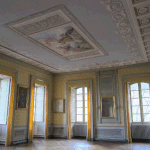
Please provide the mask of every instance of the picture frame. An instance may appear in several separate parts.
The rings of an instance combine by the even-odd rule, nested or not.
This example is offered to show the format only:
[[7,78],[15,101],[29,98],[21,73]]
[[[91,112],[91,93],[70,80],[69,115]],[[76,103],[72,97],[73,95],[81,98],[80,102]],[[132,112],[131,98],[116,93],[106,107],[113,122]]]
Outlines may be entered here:
[[65,113],[65,99],[58,99],[54,101],[54,113]]
[[115,96],[102,96],[101,99],[100,103],[101,105],[101,118],[105,119],[109,119],[116,118],[116,113],[115,100]]
[[17,109],[27,109],[27,103],[29,92],[29,87],[28,86],[20,85],[20,83],[17,87]]

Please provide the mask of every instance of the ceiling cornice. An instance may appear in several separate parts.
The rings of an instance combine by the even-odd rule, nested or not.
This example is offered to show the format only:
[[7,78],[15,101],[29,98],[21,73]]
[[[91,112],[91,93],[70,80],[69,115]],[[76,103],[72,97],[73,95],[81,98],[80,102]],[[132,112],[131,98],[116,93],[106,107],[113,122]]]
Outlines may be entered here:
[[55,73],[52,75],[57,76],[64,76],[68,75],[83,74],[88,74],[95,73],[101,71],[107,71],[114,70],[123,69],[134,68],[141,67],[150,66],[150,62],[145,62],[147,63],[141,63],[130,65],[123,66],[113,67],[98,69],[94,69],[82,71],[67,72],[61,73]]
[[45,62],[40,60],[39,58],[35,57],[29,53],[25,51],[22,51],[14,47],[9,44],[7,44],[7,43],[0,40],[0,53],[4,54],[11,57],[24,62],[32,65],[42,69],[47,70],[50,72],[60,71],[56,68],[58,68],[57,66],[51,63],[49,63],[49,64]]

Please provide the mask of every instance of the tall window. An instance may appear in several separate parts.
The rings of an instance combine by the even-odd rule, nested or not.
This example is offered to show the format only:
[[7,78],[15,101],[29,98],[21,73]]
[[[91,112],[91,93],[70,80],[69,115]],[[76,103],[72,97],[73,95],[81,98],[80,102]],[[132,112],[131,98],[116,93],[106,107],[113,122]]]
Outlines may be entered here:
[[38,84],[35,88],[34,104],[34,121],[37,122],[44,122],[44,109],[45,95],[45,87],[43,86],[38,86]]
[[130,98],[131,114],[131,118],[133,123],[143,123],[150,122],[150,83],[146,82],[137,82],[139,83],[134,83],[130,84]]
[[76,122],[79,122],[86,123],[88,119],[88,114],[87,116],[88,110],[88,108],[87,103],[88,105],[87,101],[88,103],[87,99],[88,101],[87,96],[87,87],[80,87],[82,88],[77,88],[76,91]]
[[0,124],[6,124],[7,122],[7,118],[8,106],[9,100],[10,86],[10,78],[6,78],[8,79],[0,79]]

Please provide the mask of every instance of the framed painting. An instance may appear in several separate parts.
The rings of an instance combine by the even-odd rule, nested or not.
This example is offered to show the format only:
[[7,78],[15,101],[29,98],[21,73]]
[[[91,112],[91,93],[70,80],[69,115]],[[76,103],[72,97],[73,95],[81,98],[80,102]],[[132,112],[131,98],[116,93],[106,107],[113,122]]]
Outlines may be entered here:
[[27,109],[27,102],[29,91],[29,87],[28,86],[18,85],[17,98],[17,109]]
[[64,113],[65,111],[65,99],[57,99],[59,100],[55,100],[54,105],[54,112],[57,113]]

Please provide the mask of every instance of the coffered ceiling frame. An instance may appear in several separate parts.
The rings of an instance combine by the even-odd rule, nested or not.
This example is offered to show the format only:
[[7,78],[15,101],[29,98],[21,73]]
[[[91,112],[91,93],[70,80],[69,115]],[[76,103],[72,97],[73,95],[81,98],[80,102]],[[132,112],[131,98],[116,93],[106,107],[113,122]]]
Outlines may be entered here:
[[[4,25],[4,26],[9,28],[16,32],[25,37],[31,41],[39,45],[45,49],[68,61],[74,61],[82,59],[90,58],[94,57],[107,56],[108,54],[103,48],[94,38],[85,28],[77,19],[64,5],[60,4],[61,5],[58,5],[43,11],[37,13],[12,22],[5,24]],[[54,14],[58,14],[63,17],[64,20],[63,24],[60,24],[56,26],[39,31],[35,32],[36,33],[43,32],[45,32],[45,30],[53,29],[56,27],[60,27],[64,25],[70,24],[70,23],[74,25],[72,26],[75,26],[82,38],[90,44],[92,43],[96,49],[97,50],[91,49],[93,50],[89,50],[82,52],[77,53],[79,54],[74,54],[67,56],[67,57],[60,54],[54,50],[48,47],[33,39],[30,35],[35,33],[25,34],[25,33],[19,31],[16,27],[18,27],[25,24],[26,25],[30,22],[35,23],[35,21],[42,20],[40,19],[45,18],[54,15]],[[85,38],[86,36],[86,40]],[[88,38],[88,42],[87,40]]]
[[135,3],[137,4],[132,4],[134,3],[130,0],[123,0],[124,5],[127,13],[128,15],[128,17],[133,28],[132,28],[134,32],[135,36],[135,38],[136,38],[138,42],[137,41],[140,50],[143,55],[145,60],[148,61],[147,55],[146,54],[145,49],[142,38],[139,28],[138,21],[137,23],[137,18],[134,11],[134,7],[145,3],[149,3],[148,2],[147,0],[140,0],[142,1]]

